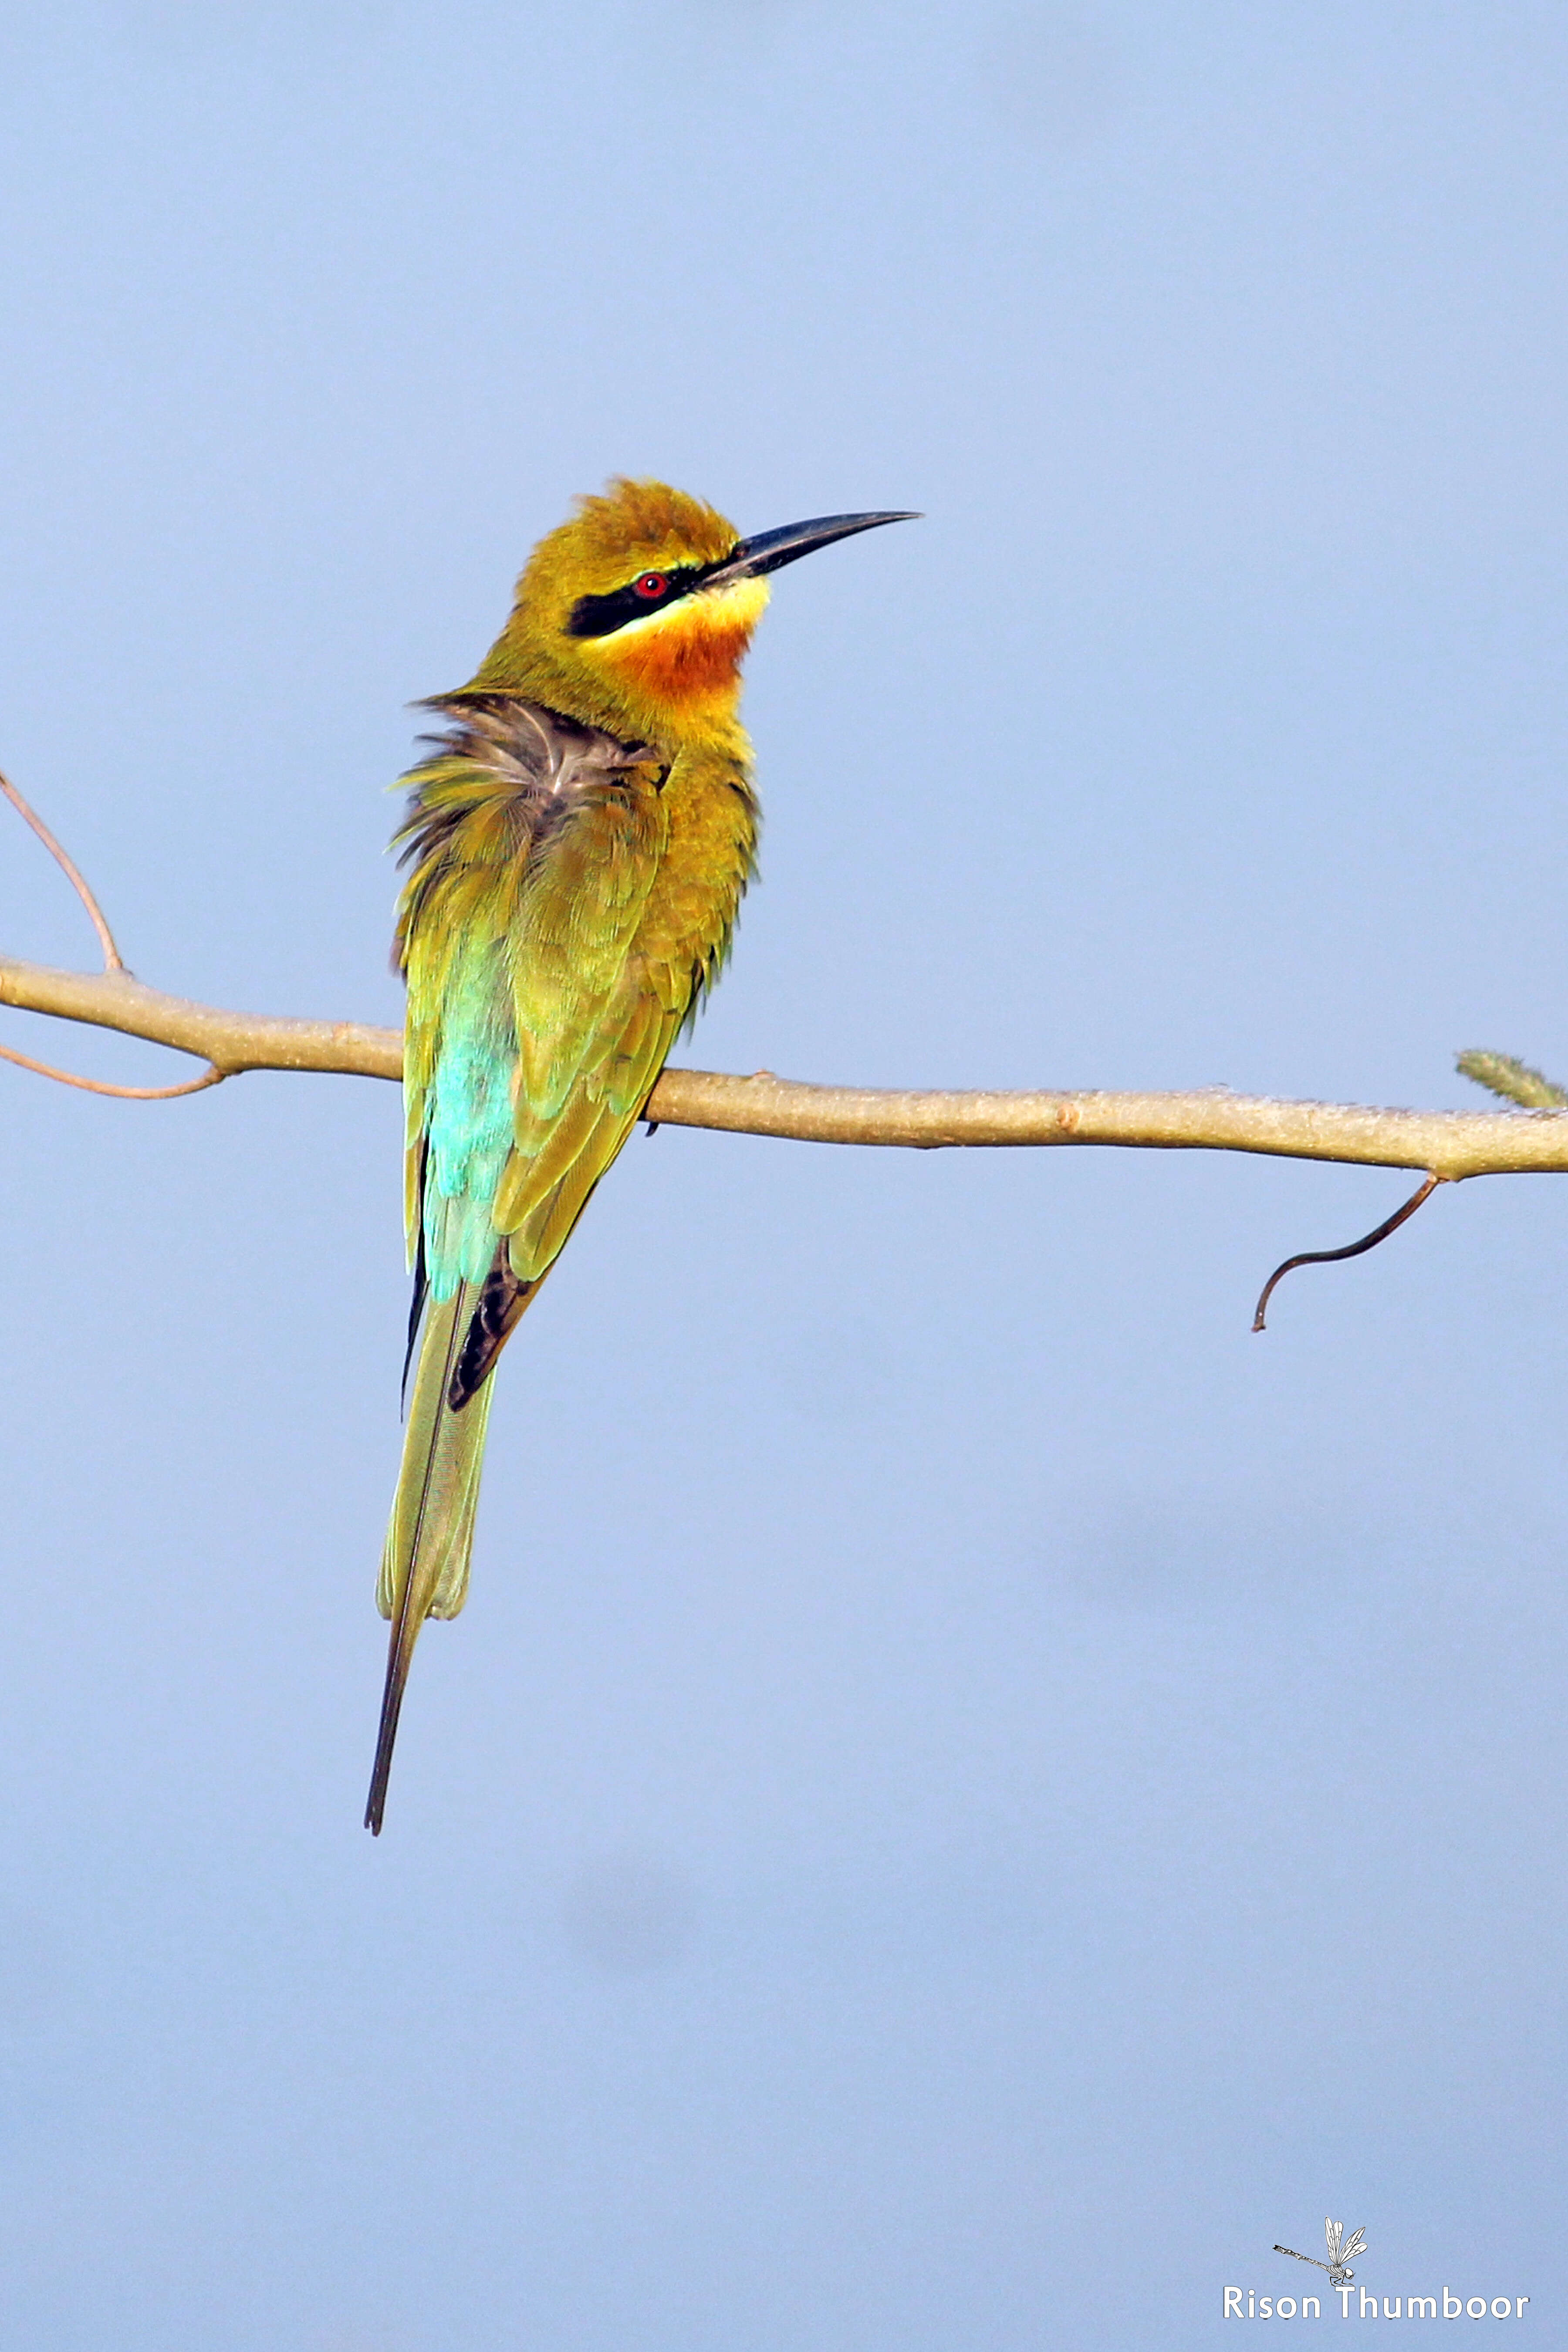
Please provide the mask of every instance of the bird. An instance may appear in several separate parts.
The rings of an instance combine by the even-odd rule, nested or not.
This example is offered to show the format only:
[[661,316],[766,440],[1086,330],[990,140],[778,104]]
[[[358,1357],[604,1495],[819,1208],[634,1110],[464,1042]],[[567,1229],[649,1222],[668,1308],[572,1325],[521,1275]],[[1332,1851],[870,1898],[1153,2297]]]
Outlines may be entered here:
[[832,515],[744,537],[707,502],[656,480],[616,478],[537,543],[519,580],[507,625],[468,684],[426,703],[445,723],[405,780],[410,800],[394,843],[409,872],[398,903],[394,961],[407,984],[404,1064],[405,1220],[414,1286],[404,1375],[407,1425],[378,1583],[378,1608],[391,1621],[383,1700],[364,1825],[381,1833],[395,1735],[416,1642],[426,1619],[455,1617],[466,1600],[495,1362],[638,1118],[675,1040],[719,975],[755,863],[760,823],[750,743],[739,719],[742,665],[778,570],[843,538],[916,516],[895,510]]

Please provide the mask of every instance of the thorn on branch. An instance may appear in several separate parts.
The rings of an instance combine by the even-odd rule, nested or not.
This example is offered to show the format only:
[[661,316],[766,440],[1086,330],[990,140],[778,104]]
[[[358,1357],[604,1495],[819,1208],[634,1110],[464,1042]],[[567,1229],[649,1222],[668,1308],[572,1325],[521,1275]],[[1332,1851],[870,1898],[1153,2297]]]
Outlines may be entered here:
[[1452,1181],[1434,1173],[1427,1175],[1415,1192],[1388,1218],[1369,1234],[1352,1244],[1337,1249],[1302,1253],[1288,1258],[1271,1274],[1259,1297],[1251,1328],[1254,1333],[1264,1331],[1267,1307],[1277,1286],[1287,1274],[1302,1265],[1337,1262],[1361,1255],[1381,1244],[1417,1212],[1440,1182]]
[[[91,889],[72,859],[10,781],[0,772],[0,792],[8,799],[60,867],[76,890],[96,930],[104,959],[104,970],[110,972],[122,971],[126,969],[108,924]],[[26,1065],[37,1068],[44,1066]]]
[[1470,1049],[1457,1055],[1456,1066],[1460,1074],[1503,1098],[1529,1109],[1568,1108],[1568,1091],[1518,1058],[1485,1050]]

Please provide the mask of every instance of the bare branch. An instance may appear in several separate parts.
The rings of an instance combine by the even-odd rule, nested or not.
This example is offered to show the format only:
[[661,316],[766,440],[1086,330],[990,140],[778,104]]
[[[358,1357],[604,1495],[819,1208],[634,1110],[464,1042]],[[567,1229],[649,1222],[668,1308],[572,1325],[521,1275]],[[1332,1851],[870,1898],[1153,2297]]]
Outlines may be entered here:
[[1429,1173],[1418,1189],[1395,1212],[1367,1234],[1351,1244],[1330,1250],[1302,1253],[1292,1256],[1281,1264],[1268,1278],[1258,1299],[1252,1329],[1255,1334],[1266,1329],[1266,1310],[1276,1286],[1287,1274],[1303,1265],[1333,1263],[1359,1256],[1380,1244],[1415,1213],[1444,1178]]
[[206,1006],[149,988],[123,968],[100,974],[84,974],[48,968],[0,955],[0,1003],[132,1034],[195,1055],[226,1076],[258,1069],[315,1071],[398,1079],[403,1072],[400,1033],[361,1024],[247,1015]]
[[[671,1068],[659,1078],[646,1109],[655,1123],[822,1142],[917,1148],[1067,1145],[1230,1150],[1321,1161],[1408,1168],[1452,1181],[1487,1174],[1568,1171],[1568,1113],[1429,1112],[1247,1097],[1219,1089],[1159,1093],[1068,1092],[911,1092],[799,1084],[761,1071],[751,1077]],[[122,970],[86,976],[0,956],[0,1003],[118,1031],[197,1055],[224,1077],[249,1070],[313,1071],[398,1079],[403,1044],[398,1031],[364,1024],[253,1015],[210,1007],[151,989]]]
[[105,971],[110,973],[125,969],[112,934],[91,889],[69,856],[9,780],[0,772],[0,792],[11,802],[61,868],[76,890],[96,930],[103,954]]
[[667,1070],[648,1100],[648,1113],[658,1122],[807,1140],[908,1147],[1066,1145],[1237,1151],[1337,1163],[1434,1170],[1447,1180],[1513,1172],[1568,1172],[1568,1115],[1416,1111],[1245,1097],[1222,1088],[1173,1092],[908,1092],[804,1085],[760,1073],[750,1078],[687,1070]]

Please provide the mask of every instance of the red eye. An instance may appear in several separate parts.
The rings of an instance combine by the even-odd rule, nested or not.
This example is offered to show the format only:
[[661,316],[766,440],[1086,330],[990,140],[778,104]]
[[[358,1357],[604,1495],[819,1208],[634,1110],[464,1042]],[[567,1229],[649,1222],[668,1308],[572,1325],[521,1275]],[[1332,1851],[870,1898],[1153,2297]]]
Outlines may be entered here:
[[635,593],[640,597],[648,600],[658,599],[666,593],[668,583],[667,576],[658,572],[648,572],[638,577],[633,584]]

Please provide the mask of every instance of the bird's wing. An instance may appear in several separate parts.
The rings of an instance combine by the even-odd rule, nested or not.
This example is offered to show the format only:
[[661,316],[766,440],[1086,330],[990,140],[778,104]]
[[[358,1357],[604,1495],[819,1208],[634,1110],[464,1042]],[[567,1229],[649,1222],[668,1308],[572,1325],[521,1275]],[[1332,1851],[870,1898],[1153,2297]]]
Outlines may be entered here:
[[[662,827],[658,853],[658,887],[619,886],[605,871],[606,835],[573,828],[553,844],[525,894],[530,918],[514,973],[514,1008],[520,1044],[513,1150],[496,1192],[495,1223],[507,1238],[510,1278],[529,1285],[542,1278],[641,1110],[679,1032],[722,961],[740,899],[750,876],[756,835],[756,805],[744,772],[727,760],[701,772],[680,760],[645,793],[647,819]],[[615,957],[600,963],[590,1000],[577,979],[585,953],[581,911],[614,903]],[[614,854],[635,870],[643,853],[616,845]]]
[[410,1229],[438,1300],[462,1281],[483,1285],[497,1262],[497,1235],[510,1236],[510,1266],[521,1283],[535,1284],[552,1261],[598,1177],[616,1155],[668,1049],[684,1006],[667,1003],[672,978],[632,951],[666,839],[656,755],[524,703],[499,700],[463,708],[436,758],[414,772],[415,807],[405,834],[416,864],[403,901],[399,935],[410,989],[405,1064]]

